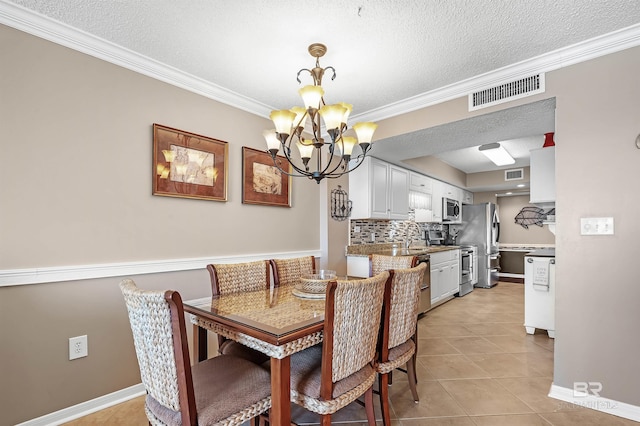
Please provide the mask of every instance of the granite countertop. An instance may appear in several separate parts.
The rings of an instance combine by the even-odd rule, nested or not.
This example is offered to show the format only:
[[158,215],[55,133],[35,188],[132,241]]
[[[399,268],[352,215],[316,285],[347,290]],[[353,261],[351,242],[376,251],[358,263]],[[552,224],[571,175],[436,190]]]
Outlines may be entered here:
[[555,248],[542,248],[544,249],[540,249],[534,250],[526,254],[526,256],[541,257],[555,257]]
[[378,254],[396,256],[409,256],[420,255],[450,250],[459,249],[461,246],[414,246],[407,249],[400,247],[393,247],[394,244],[361,244],[359,245],[351,245],[347,247],[347,256],[364,257],[368,257],[369,254]]
[[499,251],[527,252],[531,252],[537,250],[545,249],[549,249],[553,250],[556,248],[552,245],[538,244],[502,244],[502,242],[499,246]]

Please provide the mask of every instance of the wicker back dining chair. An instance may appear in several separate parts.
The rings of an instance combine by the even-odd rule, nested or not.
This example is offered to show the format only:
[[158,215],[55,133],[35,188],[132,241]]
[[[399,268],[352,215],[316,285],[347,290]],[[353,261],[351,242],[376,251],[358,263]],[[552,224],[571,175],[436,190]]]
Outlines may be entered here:
[[367,417],[369,425],[375,425],[375,418],[373,408],[373,385],[376,373],[373,367],[384,298],[389,296],[387,281],[389,273],[383,272],[377,276],[365,279],[332,281],[327,285],[322,345],[316,345],[291,355],[291,401],[311,411],[321,415],[323,426],[331,425],[331,415],[364,394]]
[[[270,288],[271,282],[270,262],[266,260],[227,264],[210,264],[206,267],[209,272],[213,296],[266,289]],[[241,357],[258,364],[262,364],[270,359],[268,355],[226,338],[218,334],[218,350],[220,354],[228,354]],[[190,320],[194,325],[194,333],[197,333],[197,327],[209,328],[209,323],[205,320],[192,315]]]
[[384,305],[376,371],[378,372],[380,401],[383,415],[383,425],[390,426],[389,396],[388,392],[389,376],[392,371],[406,364],[406,371],[411,392],[415,402],[419,401],[416,385],[417,381],[416,371],[417,333],[417,319],[421,284],[427,267],[427,263],[420,263],[419,265],[409,269],[398,269],[389,271],[390,293],[390,302]]
[[139,289],[132,280],[126,279],[119,283],[127,308],[143,385],[146,389],[145,412],[151,425],[239,425],[268,411],[271,405],[270,388],[270,375],[266,370],[244,359],[228,355],[214,357],[191,367],[186,335],[184,313],[180,293],[173,291],[147,291]]
[[383,271],[387,271],[393,269],[405,269],[413,267],[418,264],[418,258],[415,256],[397,256],[374,254],[370,254],[369,257],[370,276],[374,276]]
[[285,259],[271,259],[270,261],[274,276],[274,282],[276,286],[288,284],[297,282],[302,275],[314,274],[316,271],[315,258],[312,256],[306,256],[302,257]]

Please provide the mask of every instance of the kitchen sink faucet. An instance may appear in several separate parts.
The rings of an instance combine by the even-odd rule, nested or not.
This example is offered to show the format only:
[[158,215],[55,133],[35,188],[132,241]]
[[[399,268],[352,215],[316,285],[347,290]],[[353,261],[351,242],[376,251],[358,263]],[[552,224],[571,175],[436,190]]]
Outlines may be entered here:
[[406,223],[405,230],[405,241],[404,243],[405,249],[409,249],[411,244],[413,241],[413,236],[414,236],[412,231],[417,231],[418,235],[422,235],[422,229],[414,220],[409,220],[404,222]]

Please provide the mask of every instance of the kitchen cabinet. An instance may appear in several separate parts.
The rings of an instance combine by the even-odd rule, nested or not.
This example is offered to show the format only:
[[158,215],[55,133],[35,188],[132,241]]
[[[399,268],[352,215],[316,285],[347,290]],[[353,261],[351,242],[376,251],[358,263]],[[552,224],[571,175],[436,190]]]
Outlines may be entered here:
[[442,199],[443,183],[434,179],[432,182],[432,222],[441,223],[442,221]]
[[432,179],[427,176],[414,172],[410,172],[409,193],[409,208],[414,210],[415,222],[432,222]]
[[555,147],[547,147],[530,151],[530,203],[555,203],[556,194],[555,173]]
[[456,249],[430,254],[431,270],[431,300],[432,306],[443,303],[453,298],[455,294],[459,292],[460,278],[460,250]]
[[442,196],[451,199],[458,201],[461,201],[461,189],[452,185],[445,183],[442,184],[443,187]]
[[461,200],[462,204],[473,204],[473,193],[469,191],[465,190],[462,190],[462,196]]
[[368,156],[361,165],[349,174],[349,195],[353,203],[351,219],[367,219],[371,218],[384,219],[399,219],[404,220],[408,218],[409,202],[409,171],[393,165]]
[[356,277],[365,278],[369,276],[369,268],[370,268],[368,256],[347,256],[347,276],[352,277]]
[[432,184],[433,180],[429,177],[415,172],[410,172],[410,182],[409,189],[418,192],[427,193],[431,193],[432,189]]

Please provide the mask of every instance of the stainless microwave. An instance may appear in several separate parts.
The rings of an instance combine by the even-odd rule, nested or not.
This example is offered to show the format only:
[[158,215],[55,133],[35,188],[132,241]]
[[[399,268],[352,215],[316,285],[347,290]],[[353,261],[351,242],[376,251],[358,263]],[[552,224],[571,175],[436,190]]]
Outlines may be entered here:
[[443,221],[459,221],[461,212],[460,205],[459,201],[447,198],[443,198]]

